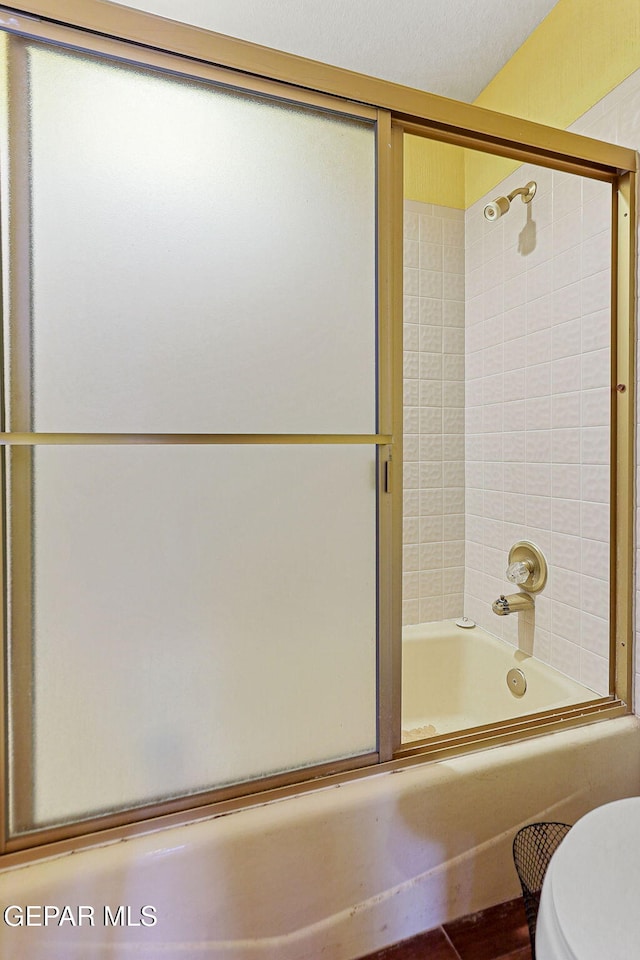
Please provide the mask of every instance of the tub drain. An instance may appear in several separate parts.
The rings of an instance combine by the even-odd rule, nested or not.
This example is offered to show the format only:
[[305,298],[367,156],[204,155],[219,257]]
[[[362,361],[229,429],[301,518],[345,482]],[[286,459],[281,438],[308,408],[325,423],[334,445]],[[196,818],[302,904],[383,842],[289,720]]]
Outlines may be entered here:
[[511,693],[519,697],[523,696],[527,688],[527,682],[523,671],[517,668],[512,668],[507,672],[506,681]]

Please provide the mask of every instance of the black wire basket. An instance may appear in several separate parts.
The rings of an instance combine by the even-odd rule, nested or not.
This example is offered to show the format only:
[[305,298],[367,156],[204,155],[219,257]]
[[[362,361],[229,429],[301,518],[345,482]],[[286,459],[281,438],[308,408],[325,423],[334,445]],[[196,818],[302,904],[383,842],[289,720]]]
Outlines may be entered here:
[[530,937],[533,960],[535,960],[535,935],[541,890],[546,871],[553,854],[572,826],[558,822],[536,822],[521,828],[515,836],[513,843],[513,859],[523,892],[523,897]]

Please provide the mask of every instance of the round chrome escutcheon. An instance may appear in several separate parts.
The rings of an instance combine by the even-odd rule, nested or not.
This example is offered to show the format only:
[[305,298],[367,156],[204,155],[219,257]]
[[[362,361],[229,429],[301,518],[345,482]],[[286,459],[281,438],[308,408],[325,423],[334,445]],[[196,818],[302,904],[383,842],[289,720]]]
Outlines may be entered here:
[[516,668],[512,668],[507,672],[506,681],[508,686],[513,695],[520,697],[523,696],[526,691],[527,685],[526,677],[522,670]]

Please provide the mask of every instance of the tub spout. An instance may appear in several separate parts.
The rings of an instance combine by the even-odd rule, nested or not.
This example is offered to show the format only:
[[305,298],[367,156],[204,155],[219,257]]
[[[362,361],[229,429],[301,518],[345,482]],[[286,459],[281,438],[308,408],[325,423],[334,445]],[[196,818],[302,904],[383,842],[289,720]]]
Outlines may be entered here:
[[493,612],[498,615],[503,616],[521,611],[533,609],[534,605],[534,600],[530,595],[524,592],[521,592],[507,596],[501,595],[499,599],[495,600],[492,605]]

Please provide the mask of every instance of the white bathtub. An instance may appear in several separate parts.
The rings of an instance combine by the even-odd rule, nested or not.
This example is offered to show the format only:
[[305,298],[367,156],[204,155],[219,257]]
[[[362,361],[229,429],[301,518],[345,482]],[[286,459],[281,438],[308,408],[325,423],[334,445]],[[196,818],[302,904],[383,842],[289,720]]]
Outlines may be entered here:
[[[598,694],[503,641],[492,636],[479,626],[465,628],[457,627],[454,620],[405,627],[403,631],[403,690],[402,713],[403,742],[447,733],[594,699]],[[526,691],[520,696],[507,681],[507,672],[515,667],[526,677]]]
[[[511,842],[518,827],[537,818],[572,821],[600,803],[640,793],[640,724],[636,717],[624,717],[458,758],[370,776],[200,822],[164,830],[0,873],[0,907],[70,908],[76,920],[80,905],[93,911],[94,926],[13,926],[0,921],[0,957],[10,960],[290,960],[351,960],[441,923],[516,896],[520,892],[511,858]],[[129,907],[129,921],[140,924],[143,906],[155,908],[155,926],[104,926],[105,905],[117,916],[117,907]],[[42,922],[42,909],[32,911],[32,919]],[[8,922],[20,915],[9,910]]]

